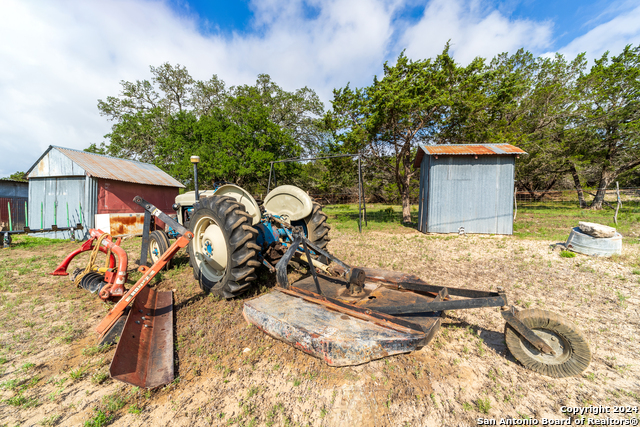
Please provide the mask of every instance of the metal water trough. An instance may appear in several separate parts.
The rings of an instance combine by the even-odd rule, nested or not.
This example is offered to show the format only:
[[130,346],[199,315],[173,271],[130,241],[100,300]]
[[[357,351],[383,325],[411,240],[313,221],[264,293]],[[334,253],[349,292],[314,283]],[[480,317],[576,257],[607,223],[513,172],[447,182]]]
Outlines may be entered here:
[[566,249],[576,252],[588,255],[595,256],[609,257],[615,254],[621,254],[622,246],[622,235],[616,232],[615,236],[608,238],[594,237],[583,232],[579,227],[572,228],[572,230],[565,244]]

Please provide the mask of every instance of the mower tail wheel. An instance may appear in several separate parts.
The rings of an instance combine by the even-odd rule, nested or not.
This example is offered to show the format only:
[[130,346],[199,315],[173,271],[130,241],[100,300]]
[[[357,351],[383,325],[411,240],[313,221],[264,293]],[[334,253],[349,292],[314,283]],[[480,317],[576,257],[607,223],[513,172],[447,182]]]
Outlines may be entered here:
[[245,210],[244,206],[229,196],[214,196],[201,199],[194,206],[194,212],[190,221],[190,228],[194,235],[193,239],[189,246],[189,254],[194,276],[198,280],[202,291],[226,298],[232,298],[246,292],[256,279],[255,268],[261,265],[256,257],[261,248],[256,244],[257,230],[251,226],[252,218]]
[[[308,217],[304,219],[307,230],[307,238],[313,243],[322,249],[327,251],[327,245],[330,240],[329,236],[330,226],[326,223],[327,219],[327,215],[322,210],[321,205],[316,202],[313,202],[312,207],[312,212]],[[321,257],[320,261],[325,263],[328,261],[322,257]]]
[[[169,240],[167,236],[163,231],[159,230],[155,230],[150,233],[149,238],[149,246],[150,258],[153,263],[157,262],[163,254],[167,251],[170,246]],[[163,269],[165,270],[169,270],[171,266],[171,260],[169,260]]]
[[556,378],[560,378],[579,375],[589,366],[591,359],[591,352],[587,341],[577,327],[567,319],[555,313],[537,309],[519,311],[516,317],[554,349],[555,354],[545,354],[533,346],[521,336],[507,323],[505,327],[505,341],[512,355],[526,367],[541,374]]

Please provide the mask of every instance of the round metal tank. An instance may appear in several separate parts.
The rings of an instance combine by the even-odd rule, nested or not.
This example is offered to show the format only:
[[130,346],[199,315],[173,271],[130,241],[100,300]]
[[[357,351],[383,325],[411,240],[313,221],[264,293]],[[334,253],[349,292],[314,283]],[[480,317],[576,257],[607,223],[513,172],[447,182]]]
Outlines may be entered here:
[[572,251],[588,255],[608,257],[614,254],[621,254],[622,242],[622,235],[616,232],[615,236],[608,238],[596,238],[582,232],[579,227],[572,228],[572,230],[565,244],[566,248]]

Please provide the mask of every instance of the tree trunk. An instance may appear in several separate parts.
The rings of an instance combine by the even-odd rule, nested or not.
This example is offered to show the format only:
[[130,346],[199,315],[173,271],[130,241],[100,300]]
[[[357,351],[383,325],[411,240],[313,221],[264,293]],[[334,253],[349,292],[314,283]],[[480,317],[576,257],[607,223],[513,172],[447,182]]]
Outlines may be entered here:
[[402,207],[403,223],[410,223],[411,221],[410,202],[410,186],[406,185],[402,193]]
[[403,176],[399,176],[398,187],[400,191],[402,200],[402,223],[411,223],[410,200],[410,194],[411,186],[410,188],[411,175],[406,174]]
[[611,172],[603,168],[602,172],[599,186],[593,201],[590,208],[596,210],[601,210],[603,207],[603,203],[606,193],[606,189],[609,185],[615,178],[615,175]]
[[576,189],[580,206],[581,209],[587,208],[587,204],[584,198],[584,195],[579,176],[576,169],[574,164],[570,162],[570,172],[574,181],[574,185]]
[[528,192],[531,197],[531,201],[535,201],[536,196],[535,192],[529,183],[522,183],[522,187]]
[[537,202],[541,201],[547,193],[555,185],[557,178],[553,177],[551,180],[546,182],[541,190],[538,191],[538,194],[536,194],[536,190],[532,187],[530,183],[523,183],[522,185],[527,191],[531,195],[532,201]]
[[[413,174],[411,170],[412,167],[410,146],[410,140],[405,142],[401,152],[400,157],[396,163],[397,167],[396,176],[396,180],[402,199],[402,223],[410,223],[411,221],[410,203],[411,181]],[[400,174],[400,169],[402,169],[403,174]]]

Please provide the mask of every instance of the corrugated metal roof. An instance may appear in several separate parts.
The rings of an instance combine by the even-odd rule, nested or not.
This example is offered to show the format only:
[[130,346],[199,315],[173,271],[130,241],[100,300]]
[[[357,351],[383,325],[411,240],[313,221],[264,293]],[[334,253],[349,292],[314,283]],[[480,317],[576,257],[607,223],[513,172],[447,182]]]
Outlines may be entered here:
[[184,185],[154,165],[131,160],[116,158],[62,147],[50,146],[49,148],[32,167],[29,172],[35,168],[39,162],[51,149],[55,149],[67,157],[83,169],[88,176],[99,178],[135,183],[162,186],[184,188]]
[[449,144],[445,145],[420,145],[418,151],[414,164],[414,168],[420,167],[420,164],[425,154],[430,155],[472,155],[476,156],[481,155],[518,155],[527,153],[519,148],[509,144]]

